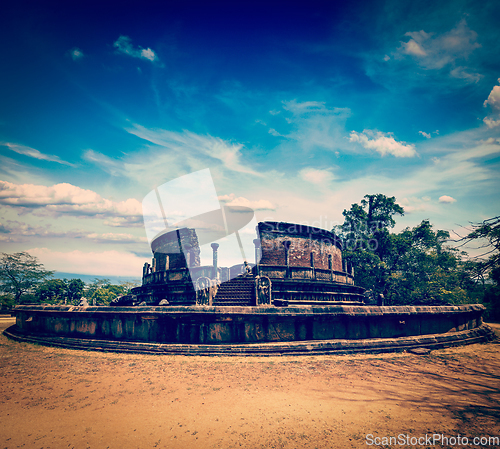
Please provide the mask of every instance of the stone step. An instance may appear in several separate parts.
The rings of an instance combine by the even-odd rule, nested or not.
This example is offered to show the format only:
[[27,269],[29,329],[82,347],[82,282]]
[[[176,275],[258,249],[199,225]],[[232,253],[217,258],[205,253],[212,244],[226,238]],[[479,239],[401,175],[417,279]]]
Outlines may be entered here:
[[255,288],[255,281],[253,277],[249,278],[237,277],[220,285],[213,302],[214,305],[250,305],[254,302]]

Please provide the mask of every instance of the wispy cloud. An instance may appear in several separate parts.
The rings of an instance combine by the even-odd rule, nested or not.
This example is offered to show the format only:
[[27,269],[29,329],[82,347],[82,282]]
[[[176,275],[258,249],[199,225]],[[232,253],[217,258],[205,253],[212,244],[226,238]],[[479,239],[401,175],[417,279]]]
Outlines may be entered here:
[[[250,168],[248,162],[243,160],[242,152],[244,148],[242,144],[228,142],[222,139],[208,135],[201,135],[189,131],[175,132],[162,129],[150,129],[136,124],[126,130],[130,133],[159,147],[149,153],[153,160],[156,156],[164,155],[179,168],[189,166],[198,168],[203,163],[207,166],[214,165],[214,161],[218,161],[218,164],[231,171],[255,175],[260,177],[263,175]],[[139,171],[151,169],[152,160],[142,162],[143,154],[140,158],[127,160],[125,167],[127,171],[137,170]]]
[[419,135],[420,134],[426,138],[429,139],[431,138],[431,134],[429,133],[427,133],[423,131],[419,131]]
[[346,133],[345,128],[345,123],[351,112],[350,108],[327,107],[325,102],[311,101],[299,102],[295,100],[283,101],[283,109],[290,114],[285,119],[293,128],[291,132],[281,134],[304,151],[310,151],[316,149],[324,149],[334,151],[341,149],[347,150],[344,138]]
[[127,252],[114,250],[98,252],[87,252],[79,250],[70,251],[66,252],[62,251],[54,251],[47,248],[31,248],[26,251],[36,257],[49,269],[53,269],[58,271],[82,274],[93,274],[98,273],[102,275],[115,276],[138,276],[144,263],[144,258],[135,255]]
[[75,168],[76,165],[60,159],[58,156],[45,154],[33,148],[18,144],[6,142],[0,144],[7,147],[11,150],[19,154],[34,158],[39,160],[43,160],[57,163],[70,166]]
[[82,50],[76,47],[75,47],[68,51],[69,56],[71,57],[73,61],[77,61],[82,59],[85,56]]
[[84,189],[67,183],[57,184],[48,187],[40,185],[26,184],[16,184],[0,180],[0,204],[13,207],[32,209],[42,209],[53,214],[64,214],[80,216],[121,217],[128,217],[142,221],[142,207],[140,202],[132,198],[120,202],[116,202],[102,197],[94,191]]
[[143,236],[135,236],[129,233],[101,233],[91,232],[79,229],[73,229],[57,230],[53,229],[51,225],[32,225],[28,223],[15,220],[8,220],[0,225],[0,232],[4,237],[4,241],[26,242],[33,238],[44,238],[42,239],[52,238],[61,239],[68,238],[73,240],[78,239],[86,239],[96,243],[147,243],[147,238]]
[[[481,46],[476,32],[468,27],[466,20],[462,20],[452,29],[443,33],[436,33],[423,30],[406,32],[404,40],[400,41],[400,46],[389,52],[383,58],[379,55],[376,61],[371,59],[368,69],[370,76],[381,77],[386,77],[391,73],[399,79],[403,76],[407,79],[412,79],[412,72],[408,70],[411,66],[419,66],[427,75],[432,71],[437,74],[446,73],[447,79],[452,78],[464,81],[468,84],[478,82],[484,77],[473,65],[471,58],[472,53]],[[391,80],[385,82],[391,84]]]
[[323,169],[305,168],[300,171],[300,177],[304,180],[310,183],[317,185],[326,185],[333,181],[334,177],[331,171]]
[[351,132],[349,138],[349,142],[356,142],[360,144],[366,149],[375,150],[383,156],[390,155],[397,157],[413,157],[417,155],[414,145],[396,141],[392,134],[393,133],[383,133],[378,131],[364,130],[361,134],[354,131]]
[[233,193],[227,195],[222,195],[218,197],[219,201],[220,201],[226,204],[226,206],[241,206],[250,208],[256,211],[271,210],[275,210],[276,206],[268,200],[250,200],[246,198],[242,197],[238,197]]
[[115,176],[123,173],[123,164],[118,160],[109,157],[101,153],[95,151],[91,149],[87,149],[83,155],[83,159],[87,161],[105,168],[105,171]]
[[113,46],[117,49],[117,52],[136,58],[147,60],[154,63],[160,63],[159,59],[155,52],[149,47],[145,49],[140,46],[136,48],[133,47],[131,38],[127,36],[122,35],[114,42]]
[[[427,69],[440,69],[446,66],[450,65],[454,68],[457,61],[465,60],[473,51],[481,46],[477,41],[477,33],[469,28],[465,20],[461,20],[453,29],[448,32],[442,34],[428,33],[423,30],[408,32],[404,35],[410,39],[402,43],[395,54],[412,56],[420,66]],[[465,67],[460,67],[461,70],[456,72],[452,76],[462,77]]]
[[325,102],[313,101],[298,102],[297,100],[292,100],[290,101],[283,101],[283,108],[288,111],[292,112],[293,116],[318,115],[316,114],[330,115],[334,114],[335,115],[350,116],[350,108],[337,108],[339,107],[329,108],[327,107]]

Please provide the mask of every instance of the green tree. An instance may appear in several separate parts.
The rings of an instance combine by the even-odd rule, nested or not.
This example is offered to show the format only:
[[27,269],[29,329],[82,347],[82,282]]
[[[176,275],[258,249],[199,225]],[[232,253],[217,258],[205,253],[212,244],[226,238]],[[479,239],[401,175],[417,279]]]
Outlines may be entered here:
[[392,243],[387,262],[390,272],[390,277],[387,290],[388,302],[392,304],[420,304],[435,305],[464,303],[469,301],[465,284],[464,267],[460,256],[455,248],[449,247],[446,243],[449,239],[449,232],[440,230],[434,231],[429,221],[425,220],[412,229],[407,228],[400,233],[391,236]]
[[472,229],[466,236],[456,240],[464,245],[479,241],[478,249],[482,250],[480,254],[469,261],[470,267],[471,277],[481,283],[481,302],[486,306],[487,310],[484,318],[495,321],[500,321],[500,216],[485,220],[481,223],[476,223],[471,225]]
[[109,305],[111,301],[115,299],[119,296],[126,294],[128,290],[127,286],[111,284],[108,279],[95,279],[92,283],[88,285],[85,293],[90,305]]
[[67,286],[64,280],[58,279],[48,279],[43,282],[39,284],[36,290],[36,297],[39,302],[46,303],[57,303],[61,302],[66,298]]
[[80,279],[72,279],[70,280],[65,280],[66,284],[66,292],[68,300],[73,304],[78,303],[83,294],[85,286],[84,282]]
[[389,228],[393,228],[395,224],[394,215],[404,215],[404,210],[396,201],[395,197],[388,197],[382,194],[365,195],[359,204],[352,204],[350,210],[343,210],[344,221],[342,225],[334,227],[333,231],[343,240],[344,246],[343,259],[349,264],[355,267],[356,279],[357,284],[371,291],[373,295],[387,294],[388,282],[390,275],[390,270],[387,264],[387,259],[390,254],[392,242]]
[[352,204],[350,211],[344,210],[343,214],[345,218],[342,225],[334,227],[333,231],[344,240],[345,247],[348,251],[365,250],[373,252],[382,259],[387,249],[389,237],[389,229],[394,227],[395,224],[394,215],[404,215],[404,210],[396,201],[395,197],[388,197],[382,194],[376,194],[374,195],[365,195],[359,204]]
[[449,240],[449,233],[441,230],[435,231],[429,221],[425,220],[412,229],[408,228],[398,234],[390,233],[389,229],[395,226],[394,216],[404,214],[403,208],[396,203],[394,197],[389,198],[379,194],[377,195],[366,195],[359,205],[353,204],[350,210],[343,213],[345,220],[344,224],[333,229],[344,241],[344,259],[355,267],[356,283],[366,289],[371,290],[374,297],[384,295],[386,304],[426,304],[430,305],[463,303],[471,301],[470,288],[471,284],[470,267],[462,261],[459,252],[446,244]]
[[0,286],[2,291],[6,293],[13,293],[15,304],[20,304],[23,295],[28,293],[35,289],[41,282],[53,275],[54,271],[50,271],[46,270],[36,257],[32,256],[26,252],[21,252],[12,254],[2,253],[0,260]]
[[122,287],[124,292],[123,294],[128,294],[131,292],[132,288],[140,286],[141,284],[140,280],[136,280],[135,282],[133,281],[123,281],[119,283],[120,287]]

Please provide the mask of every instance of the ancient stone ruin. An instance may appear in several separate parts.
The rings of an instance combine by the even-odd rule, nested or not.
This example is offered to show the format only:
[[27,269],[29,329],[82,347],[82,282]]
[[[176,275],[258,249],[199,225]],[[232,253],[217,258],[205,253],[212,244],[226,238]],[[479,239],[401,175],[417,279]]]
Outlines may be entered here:
[[[149,305],[157,305],[163,300],[167,300],[169,305],[253,306],[264,304],[282,306],[290,304],[353,304],[361,305],[364,300],[363,289],[354,285],[353,269],[342,262],[342,245],[340,239],[331,232],[317,228],[298,224],[278,222],[261,222],[258,226],[259,239],[255,239],[255,263],[240,264],[229,267],[218,267],[218,243],[212,243],[213,264],[209,266],[200,266],[200,251],[195,230],[186,228],[161,235],[152,241],[153,260],[151,264],[145,264],[141,287],[133,289],[137,304],[144,301]],[[128,305],[124,300],[118,300],[113,305]]]
[[452,306],[389,306],[364,304],[364,290],[354,285],[354,270],[342,261],[342,244],[333,233],[313,227],[289,223],[265,222],[258,224],[259,239],[254,239],[255,263],[248,262],[228,267],[219,266],[219,245],[212,242],[213,264],[201,266],[198,236],[193,229],[186,227],[159,235],[152,240],[153,261],[144,265],[142,285],[110,306],[92,306],[88,304],[77,306],[28,305],[15,307],[16,324],[3,333],[17,340],[72,348],[193,355],[250,355],[317,354],[414,350],[418,348],[430,349],[486,341],[494,337],[492,330],[482,322],[483,305],[475,304]]

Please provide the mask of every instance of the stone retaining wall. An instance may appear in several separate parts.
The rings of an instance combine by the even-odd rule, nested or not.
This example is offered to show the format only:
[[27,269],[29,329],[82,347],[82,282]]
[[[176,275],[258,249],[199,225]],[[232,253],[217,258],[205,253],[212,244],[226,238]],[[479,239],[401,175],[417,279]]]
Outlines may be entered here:
[[292,306],[283,308],[271,306],[249,307],[212,307],[206,306],[166,307],[121,307],[31,306],[17,306],[14,310],[16,317],[16,330],[26,335],[39,335],[101,340],[161,343],[208,344],[291,342],[322,340],[396,339],[406,337],[451,333],[479,328],[482,323],[483,305],[469,305],[433,307],[417,306],[384,307],[368,306]]

